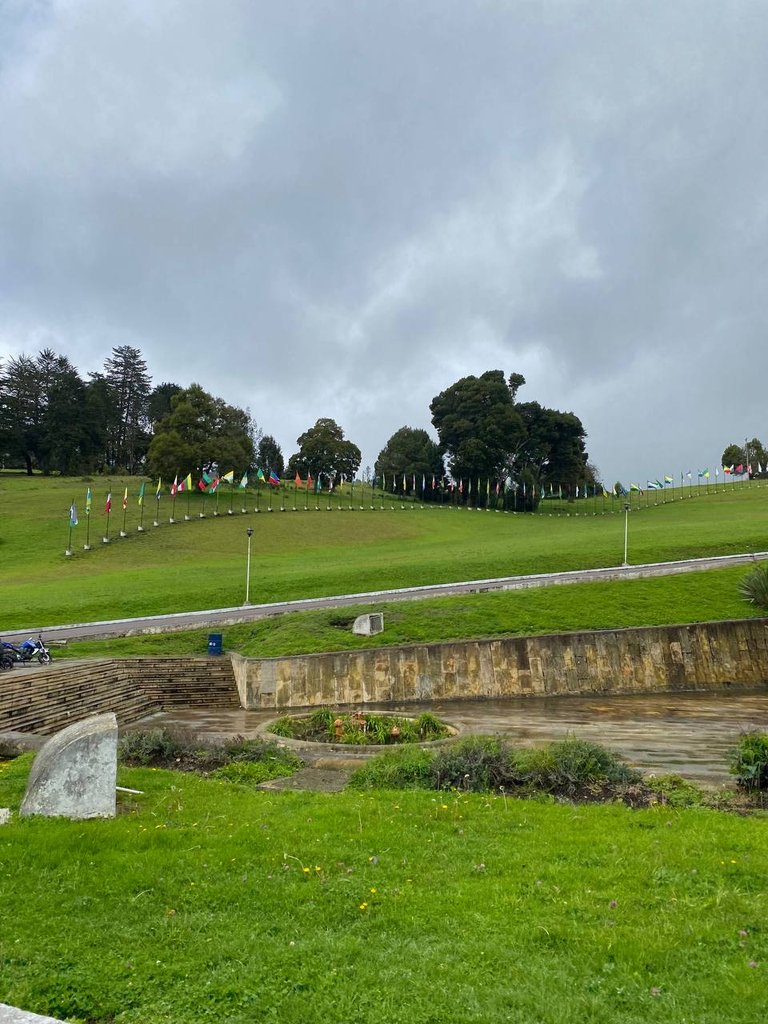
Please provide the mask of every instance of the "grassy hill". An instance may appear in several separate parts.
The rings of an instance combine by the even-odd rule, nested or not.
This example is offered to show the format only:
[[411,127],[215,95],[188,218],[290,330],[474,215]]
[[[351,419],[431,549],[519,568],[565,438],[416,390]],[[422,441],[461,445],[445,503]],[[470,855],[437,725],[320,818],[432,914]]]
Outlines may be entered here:
[[[2,567],[0,622],[3,628],[240,605],[244,597],[247,525],[253,527],[251,601],[260,602],[480,578],[621,564],[623,556],[624,514],[603,514],[601,502],[544,503],[544,515],[518,515],[391,502],[383,509],[320,509],[240,515],[198,518],[203,499],[192,495],[189,522],[182,521],[187,499],[177,501],[175,526],[168,523],[170,500],[163,499],[159,529],[151,526],[155,498],[148,494],[144,533],[137,533],[136,480],[92,481],[91,552],[82,551],[86,528],[83,509],[86,481],[1,474],[0,479],[0,563]],[[729,486],[727,490],[660,504],[635,503],[629,518],[629,558],[632,563],[766,549],[768,488],[754,484],[749,487]],[[63,556],[68,540],[68,509],[73,498],[77,499],[80,523],[73,531],[73,558]],[[109,545],[100,543],[105,524],[102,504],[108,488],[114,494]],[[126,485],[131,495],[126,525],[127,538],[117,537],[122,524],[121,496]]]

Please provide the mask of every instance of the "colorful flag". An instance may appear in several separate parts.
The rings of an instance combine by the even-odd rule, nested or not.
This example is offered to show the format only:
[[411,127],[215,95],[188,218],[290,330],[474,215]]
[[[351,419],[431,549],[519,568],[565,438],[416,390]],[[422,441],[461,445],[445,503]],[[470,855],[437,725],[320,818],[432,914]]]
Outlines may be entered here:
[[463,479],[460,479],[459,483],[458,488],[459,493],[463,493]]
[[296,488],[303,487],[303,482],[298,471],[297,471],[294,482]]
[[280,479],[274,471],[275,470],[270,470],[268,481],[269,484],[273,486],[280,486]]
[[308,473],[307,481],[306,484],[306,488],[308,492],[312,489],[313,485],[313,481],[311,475],[311,473]]
[[700,469],[698,472],[698,478],[709,479],[710,477],[710,473],[708,469],[706,469],[702,471]]
[[743,464],[738,464],[740,465],[736,466],[735,472],[738,474],[744,473],[744,469]]
[[179,490],[178,483],[178,478],[176,475],[170,489],[171,496],[175,496]]
[[261,468],[258,468],[257,473],[257,482],[265,482],[265,477],[263,472]]
[[239,484],[239,489],[246,489],[248,484],[248,475],[246,471],[243,475]]
[[85,512],[86,516],[89,516],[91,511],[92,497],[91,487],[87,487],[86,499]]
[[664,483],[667,484],[673,484],[673,479],[671,476],[665,475],[664,479]]
[[156,499],[159,503],[160,500],[161,494],[161,477],[159,477],[156,489]]
[[69,511],[69,519],[70,527],[78,526],[78,520],[76,508],[74,498]]
[[140,489],[138,495],[138,505],[143,507],[144,502],[145,486],[145,482],[141,482]]
[[719,467],[716,467],[715,472],[716,479],[718,477],[720,472]]
[[436,486],[435,476],[436,475],[432,474],[432,479],[431,486],[432,490],[434,490]]
[[225,474],[221,478],[221,482],[227,482],[233,485],[234,481],[234,470],[231,470]]
[[198,482],[198,487],[201,491],[205,492],[210,484],[211,484],[213,480],[213,476],[204,471],[201,478]]
[[109,514],[111,511],[112,503],[111,492],[109,492],[106,499],[105,506],[104,510],[105,514]]
[[128,505],[128,489],[126,486],[122,502],[122,506],[123,510],[126,510]]
[[637,483],[632,483],[630,486],[630,491],[639,492],[640,492],[641,489]]
[[733,471],[733,467],[723,466],[723,471],[725,475],[730,475]]

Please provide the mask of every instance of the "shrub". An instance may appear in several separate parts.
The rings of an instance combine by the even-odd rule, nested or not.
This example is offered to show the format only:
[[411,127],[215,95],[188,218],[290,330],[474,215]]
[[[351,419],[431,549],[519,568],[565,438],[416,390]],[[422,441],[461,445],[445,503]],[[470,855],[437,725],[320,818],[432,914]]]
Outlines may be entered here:
[[118,750],[121,761],[132,766],[142,766],[166,764],[170,765],[182,758],[194,753],[200,744],[193,733],[187,730],[158,728],[144,731],[140,730],[126,732],[120,738]]
[[434,787],[433,761],[435,757],[434,752],[417,747],[402,747],[373,757],[353,772],[348,785],[356,789],[430,789]]
[[768,735],[754,731],[744,734],[741,738],[738,747],[731,751],[729,756],[731,773],[736,777],[737,785],[742,789],[748,791],[763,791],[768,790]]
[[743,577],[739,584],[739,590],[743,598],[749,603],[763,609],[768,609],[768,562],[762,562]]
[[485,791],[497,788],[507,782],[509,777],[510,754],[508,746],[497,738],[484,736],[471,736],[440,750],[436,755],[432,766],[435,789],[460,789],[470,791]]
[[591,787],[635,783],[641,780],[641,774],[627,765],[616,755],[602,746],[585,740],[570,737],[564,740],[551,743],[543,747],[515,752],[513,757],[512,772],[512,781],[537,790],[571,796]]
[[[302,761],[292,752],[273,742],[239,736],[226,740],[205,740],[185,730],[155,729],[156,730],[127,732],[120,740],[119,756],[122,763],[133,766],[154,766],[201,773],[212,773],[231,765],[241,765],[243,780],[248,774],[247,766],[264,766],[265,778],[291,774],[302,766]],[[249,778],[253,780],[258,772],[251,771]],[[237,776],[237,770],[233,769],[232,774]]]

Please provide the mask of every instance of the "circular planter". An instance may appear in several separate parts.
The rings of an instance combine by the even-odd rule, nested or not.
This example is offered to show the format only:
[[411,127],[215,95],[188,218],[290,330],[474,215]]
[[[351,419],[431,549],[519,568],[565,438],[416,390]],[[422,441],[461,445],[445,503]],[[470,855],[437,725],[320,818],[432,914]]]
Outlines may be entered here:
[[[440,739],[386,744],[343,743],[334,741],[307,740],[279,735],[271,732],[270,727],[277,719],[259,725],[256,732],[262,737],[285,745],[293,749],[317,752],[345,753],[351,758],[357,753],[368,755],[388,750],[413,748],[430,749],[452,743],[460,733],[459,727],[440,719],[443,726],[449,731],[449,735]],[[390,712],[367,712],[367,717],[390,717]],[[307,718],[308,714],[297,714],[293,715],[281,715],[280,718],[303,719]],[[404,715],[397,715],[401,720],[416,721],[415,717]]]

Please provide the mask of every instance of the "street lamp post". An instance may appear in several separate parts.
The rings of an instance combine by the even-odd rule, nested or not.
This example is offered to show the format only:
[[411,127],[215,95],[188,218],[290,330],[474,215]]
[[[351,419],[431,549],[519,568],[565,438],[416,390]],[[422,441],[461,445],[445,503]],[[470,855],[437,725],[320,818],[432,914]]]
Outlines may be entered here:
[[628,513],[630,509],[630,503],[624,503],[625,520],[624,525],[624,554],[623,567],[627,567],[629,563],[628,562]]
[[251,553],[251,540],[253,533],[253,528],[248,527],[246,531],[247,535],[247,556],[246,577],[245,606],[250,605],[250,575]]

